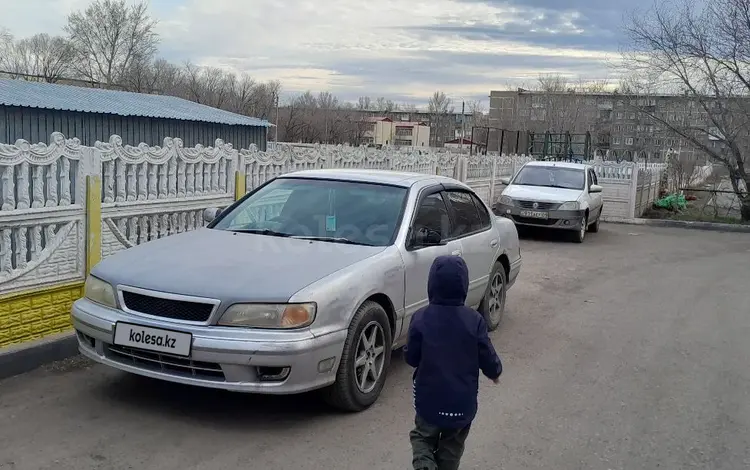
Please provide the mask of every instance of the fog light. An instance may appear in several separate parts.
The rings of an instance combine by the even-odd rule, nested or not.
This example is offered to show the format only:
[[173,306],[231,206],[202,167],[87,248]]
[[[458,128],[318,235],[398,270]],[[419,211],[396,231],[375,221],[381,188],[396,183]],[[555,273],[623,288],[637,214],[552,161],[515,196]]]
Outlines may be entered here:
[[281,381],[285,380],[288,376],[290,372],[290,367],[256,367],[256,372],[257,376],[260,381]]
[[319,362],[318,367],[318,372],[321,373],[325,373],[330,372],[333,368],[334,367],[336,358],[335,357],[331,357],[323,360]]
[[506,214],[510,215],[512,211],[510,210],[512,209],[506,209]]
[[568,220],[564,220],[563,223],[565,225],[570,225],[570,221]]

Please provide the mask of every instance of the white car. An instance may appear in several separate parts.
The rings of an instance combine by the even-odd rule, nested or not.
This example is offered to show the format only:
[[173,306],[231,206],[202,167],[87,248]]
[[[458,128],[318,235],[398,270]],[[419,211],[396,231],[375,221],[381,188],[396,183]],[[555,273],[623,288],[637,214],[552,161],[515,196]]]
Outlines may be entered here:
[[573,231],[575,243],[583,243],[587,231],[598,233],[603,206],[602,186],[599,186],[595,172],[590,165],[577,163],[536,161],[525,164],[512,179],[506,179],[502,182],[508,185],[503,191],[495,208],[496,214],[509,218],[519,227],[529,226]]

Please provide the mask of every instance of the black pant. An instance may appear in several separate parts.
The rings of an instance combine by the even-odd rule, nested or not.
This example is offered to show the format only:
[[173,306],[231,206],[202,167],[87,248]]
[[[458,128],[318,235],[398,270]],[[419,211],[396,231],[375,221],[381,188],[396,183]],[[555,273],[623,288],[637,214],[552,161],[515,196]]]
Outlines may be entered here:
[[410,439],[413,451],[413,470],[458,470],[465,446],[465,442],[470,430],[470,425],[459,429],[441,429],[426,422],[417,415],[415,419],[415,427],[410,434]]

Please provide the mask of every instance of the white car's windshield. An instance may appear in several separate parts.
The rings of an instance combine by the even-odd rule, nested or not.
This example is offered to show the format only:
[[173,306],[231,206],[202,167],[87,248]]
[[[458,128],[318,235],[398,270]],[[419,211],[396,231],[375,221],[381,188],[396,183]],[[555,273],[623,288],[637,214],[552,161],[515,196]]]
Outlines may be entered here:
[[393,239],[400,222],[407,192],[407,188],[386,185],[344,181],[292,178],[279,178],[264,186],[219,220],[213,229],[257,233],[271,236],[303,238],[343,243],[377,246],[385,246],[393,243]]
[[548,187],[581,190],[585,188],[585,174],[582,169],[559,167],[526,165],[517,175],[511,184],[518,185]]

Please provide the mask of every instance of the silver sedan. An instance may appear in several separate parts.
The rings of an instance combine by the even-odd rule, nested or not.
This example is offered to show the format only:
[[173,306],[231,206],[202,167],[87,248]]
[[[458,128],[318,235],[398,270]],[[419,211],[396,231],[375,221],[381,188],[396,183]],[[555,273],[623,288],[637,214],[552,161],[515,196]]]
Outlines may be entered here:
[[292,394],[321,388],[332,405],[356,412],[373,404],[383,388],[392,350],[404,346],[412,313],[427,305],[427,276],[433,260],[439,255],[461,255],[471,271],[467,304],[478,308],[492,330],[498,326],[503,314],[507,291],[517,278],[522,263],[517,233],[512,221],[495,217],[469,187],[448,177],[380,171],[316,170],[288,174],[266,183],[223,211],[207,209],[208,227],[140,245],[102,260],[93,270],[85,285],[85,297],[74,303],[72,317],[82,353],[95,361],[132,373],[180,383],[251,393]]

